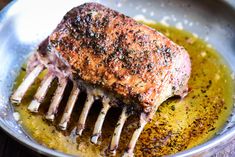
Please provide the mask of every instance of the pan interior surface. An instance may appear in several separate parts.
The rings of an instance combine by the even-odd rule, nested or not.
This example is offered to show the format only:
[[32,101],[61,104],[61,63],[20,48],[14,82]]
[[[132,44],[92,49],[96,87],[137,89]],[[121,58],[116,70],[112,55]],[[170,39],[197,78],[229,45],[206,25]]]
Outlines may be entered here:
[[[38,151],[46,154],[63,155],[59,153],[51,150],[37,144],[27,135],[13,117],[13,109],[8,99],[11,93],[14,81],[20,70],[21,65],[24,63],[30,52],[32,52],[35,48],[53,29],[67,11],[73,7],[83,3],[85,1],[80,1],[66,2],[66,6],[63,2],[50,1],[46,6],[41,2],[33,2],[17,1],[11,3],[8,7],[3,10],[0,17],[1,18],[0,37],[1,44],[0,47],[0,59],[2,63],[0,67],[0,124],[3,129],[23,143],[32,148]],[[235,16],[234,8],[225,2],[219,1],[207,1],[199,2],[195,1],[177,0],[173,2],[160,1],[108,1],[99,1],[100,3],[133,17],[149,19],[162,22],[179,28],[183,28],[188,31],[194,33],[212,45],[224,58],[233,71],[235,71],[235,65],[233,62],[235,59],[235,49],[234,45],[235,39],[234,33],[235,27],[235,22],[232,21]],[[228,144],[234,134],[233,121],[234,117],[231,117],[220,134],[208,142],[189,150],[180,153],[181,156],[207,152],[212,154],[219,150]],[[55,7],[55,12],[51,12],[51,8]]]

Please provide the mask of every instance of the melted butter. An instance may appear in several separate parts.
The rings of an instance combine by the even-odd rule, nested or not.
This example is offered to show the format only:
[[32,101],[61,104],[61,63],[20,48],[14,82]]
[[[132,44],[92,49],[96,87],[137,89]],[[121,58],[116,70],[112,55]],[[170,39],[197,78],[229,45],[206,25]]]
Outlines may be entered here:
[[[176,98],[172,98],[163,103],[159,108],[154,117],[152,122],[147,125],[141,135],[137,143],[135,151],[135,156],[159,156],[176,153],[183,150],[191,148],[208,140],[214,136],[223,126],[231,113],[233,101],[232,99],[233,91],[233,82],[229,68],[217,52],[203,41],[197,38],[190,33],[178,29],[157,24],[147,24],[151,27],[161,32],[178,44],[185,47],[189,53],[192,63],[192,73],[189,82],[190,92],[186,98],[182,100]],[[95,146],[90,143],[90,139],[96,118],[100,109],[100,104],[96,103],[89,114],[86,128],[82,137],[76,137],[72,131],[76,126],[76,122],[81,111],[84,100],[80,97],[75,107],[71,121],[69,131],[63,132],[57,129],[55,124],[60,120],[60,115],[54,123],[50,123],[44,120],[43,116],[48,108],[51,96],[54,90],[53,84],[45,102],[43,103],[39,114],[33,114],[27,111],[27,107],[32,99],[34,94],[44,75],[45,74],[41,74],[24,98],[23,102],[19,106],[15,106],[15,110],[20,113],[21,122],[23,126],[29,133],[29,134],[41,144],[53,149],[74,155],[87,156],[102,156],[107,148],[119,115],[120,111],[117,109],[112,109],[108,115],[103,128],[99,146]],[[132,134],[133,128],[138,124],[134,121],[135,117],[131,117],[126,124],[121,137],[118,154],[122,153]],[[16,81],[16,87],[18,86],[25,74],[23,70]],[[65,106],[67,100],[63,100],[60,106]]]

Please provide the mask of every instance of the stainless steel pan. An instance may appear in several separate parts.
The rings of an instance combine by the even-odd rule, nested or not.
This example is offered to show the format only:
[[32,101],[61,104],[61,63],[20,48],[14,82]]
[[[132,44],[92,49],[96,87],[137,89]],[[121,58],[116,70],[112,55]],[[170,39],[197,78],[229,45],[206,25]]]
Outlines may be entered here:
[[[30,52],[36,47],[39,42],[49,34],[67,11],[71,8],[87,1],[77,0],[70,1],[56,0],[45,1],[47,0],[33,1],[22,0],[12,2],[0,12],[0,127],[13,137],[25,145],[41,153],[53,156],[68,156],[64,154],[44,147],[38,144],[32,139],[27,134],[20,126],[13,117],[13,108],[8,99],[10,95],[14,81],[18,71]],[[163,21],[173,25],[182,26],[187,30],[196,34],[201,38],[203,38],[221,53],[232,69],[235,73],[235,0],[222,1],[216,0],[166,0],[125,0],[121,1],[113,0],[112,1],[100,0],[99,2],[130,16],[144,15],[145,18],[157,21]],[[174,156],[190,156],[194,155],[209,156],[221,150],[226,146],[231,145],[233,139],[235,139],[235,127],[233,124],[235,116],[231,116],[221,133],[209,141],[203,144],[186,151],[180,152]]]

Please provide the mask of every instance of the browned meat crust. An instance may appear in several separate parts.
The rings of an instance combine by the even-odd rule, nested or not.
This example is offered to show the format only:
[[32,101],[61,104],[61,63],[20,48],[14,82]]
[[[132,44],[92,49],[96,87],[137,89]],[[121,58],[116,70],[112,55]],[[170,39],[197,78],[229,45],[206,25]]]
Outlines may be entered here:
[[150,112],[166,99],[174,95],[178,95],[183,96],[187,91],[187,83],[190,76],[191,64],[188,54],[184,48],[177,45],[160,33],[144,25],[137,22],[131,18],[96,3],[88,3],[74,8],[66,14],[61,22],[49,37],[49,44],[48,49],[57,51],[71,67],[72,71],[74,77],[79,78],[90,84],[96,85],[123,98],[132,102],[138,103],[145,112]]

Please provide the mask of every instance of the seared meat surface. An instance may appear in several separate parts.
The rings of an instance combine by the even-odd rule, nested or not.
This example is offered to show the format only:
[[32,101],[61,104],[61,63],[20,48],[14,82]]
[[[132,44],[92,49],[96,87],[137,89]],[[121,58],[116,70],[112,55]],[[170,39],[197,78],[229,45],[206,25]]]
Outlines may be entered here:
[[[191,66],[189,56],[184,48],[175,44],[161,33],[135,21],[129,17],[96,3],[88,3],[74,8],[66,14],[61,22],[49,37],[48,40],[47,50],[56,53],[63,58],[63,60],[71,66],[71,70],[74,78],[80,79],[92,85],[100,87],[107,91],[115,94],[127,104],[136,103],[146,113],[154,112],[161,103],[168,98],[174,95],[184,96],[187,92],[187,83],[190,76]],[[39,47],[39,53],[44,54],[45,49]]]

